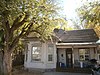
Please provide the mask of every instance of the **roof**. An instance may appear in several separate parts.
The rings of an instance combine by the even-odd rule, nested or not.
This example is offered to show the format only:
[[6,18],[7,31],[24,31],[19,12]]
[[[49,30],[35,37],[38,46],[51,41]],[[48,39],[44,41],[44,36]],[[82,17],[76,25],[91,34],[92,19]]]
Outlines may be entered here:
[[75,30],[67,31],[60,29],[54,29],[55,36],[58,38],[58,42],[71,43],[78,43],[83,42],[81,43],[86,42],[95,42],[99,40],[99,39],[94,30],[93,29],[89,29]]

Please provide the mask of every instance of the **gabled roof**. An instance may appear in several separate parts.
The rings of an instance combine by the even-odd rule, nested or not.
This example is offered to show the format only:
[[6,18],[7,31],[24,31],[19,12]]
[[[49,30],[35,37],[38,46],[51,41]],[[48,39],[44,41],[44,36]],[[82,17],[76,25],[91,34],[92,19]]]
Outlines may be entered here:
[[63,42],[70,43],[74,43],[87,42],[95,42],[99,40],[99,39],[94,30],[93,29],[89,29],[77,30],[67,31],[60,29],[55,29],[54,31],[55,35],[58,39],[59,41],[57,42]]

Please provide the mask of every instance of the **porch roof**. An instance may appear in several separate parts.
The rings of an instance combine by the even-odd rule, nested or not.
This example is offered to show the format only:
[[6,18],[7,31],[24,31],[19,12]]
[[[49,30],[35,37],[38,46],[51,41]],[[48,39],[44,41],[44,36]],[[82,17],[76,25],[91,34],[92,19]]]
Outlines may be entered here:
[[94,43],[56,43],[57,48],[90,48],[93,47],[91,48],[95,47],[94,48],[98,46],[98,44]]
[[95,42],[99,40],[99,39],[94,30],[93,29],[89,29],[77,30],[67,31],[60,29],[55,29],[54,31],[55,35],[58,40],[58,42],[69,43],[78,43],[91,42]]
[[56,43],[56,45],[98,45],[95,43]]

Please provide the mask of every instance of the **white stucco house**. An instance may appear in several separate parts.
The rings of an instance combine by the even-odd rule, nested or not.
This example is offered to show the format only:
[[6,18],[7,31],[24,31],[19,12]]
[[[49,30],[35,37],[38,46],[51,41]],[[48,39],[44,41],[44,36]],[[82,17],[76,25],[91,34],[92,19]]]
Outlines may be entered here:
[[30,69],[30,68],[37,69],[44,69],[42,70],[49,69],[56,69],[58,67],[67,67],[65,68],[74,67],[85,67],[82,65],[80,65],[80,63],[84,63],[84,62],[89,60],[92,59],[98,59],[96,60],[100,61],[100,45],[95,42],[98,41],[99,38],[97,36],[94,30],[92,29],[76,30],[71,31],[67,31],[60,29],[55,29],[54,32],[55,36],[52,41],[50,40],[43,42],[42,42],[37,38],[33,37],[32,34],[27,37],[24,39],[25,45],[26,48],[24,49],[26,50],[25,55],[24,67]]

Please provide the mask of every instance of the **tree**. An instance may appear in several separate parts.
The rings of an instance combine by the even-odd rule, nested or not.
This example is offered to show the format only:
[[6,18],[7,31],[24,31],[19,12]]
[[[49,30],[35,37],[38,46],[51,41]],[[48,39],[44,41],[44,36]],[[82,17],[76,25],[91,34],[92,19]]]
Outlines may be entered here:
[[84,21],[84,27],[87,28],[93,28],[95,30],[99,37],[100,37],[100,2],[98,1],[94,1],[92,2],[88,2],[84,5],[78,9],[78,13],[80,18],[83,23]]
[[12,67],[12,54],[15,47],[20,39],[26,36],[31,32],[34,32],[35,35],[35,32],[37,37],[41,37],[43,39],[47,39],[47,38],[51,33],[56,23],[56,26],[59,19],[58,15],[57,17],[57,12],[58,8],[56,4],[55,4],[50,0],[0,0],[0,29],[4,30],[3,31],[4,36],[3,49],[3,64],[4,70],[3,70],[5,75],[11,75]]

